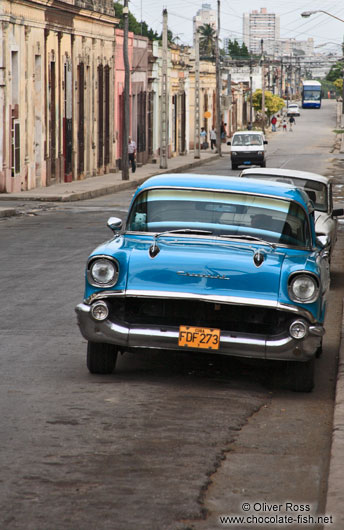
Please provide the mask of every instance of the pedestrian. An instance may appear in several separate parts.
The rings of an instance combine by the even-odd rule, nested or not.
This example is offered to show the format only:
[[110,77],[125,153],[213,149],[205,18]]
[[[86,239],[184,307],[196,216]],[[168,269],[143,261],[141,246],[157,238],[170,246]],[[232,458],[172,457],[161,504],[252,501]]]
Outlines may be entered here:
[[222,121],[221,126],[220,132],[221,134],[221,141],[224,142],[226,141],[227,131],[226,133],[226,128],[227,124]]
[[272,132],[276,132],[276,126],[277,120],[276,116],[273,116],[271,120],[272,130]]
[[128,151],[129,161],[131,165],[132,171],[132,173],[135,173],[136,169],[136,143],[129,135],[128,142]]
[[252,122],[249,122],[247,126],[247,130],[252,130]]
[[201,127],[200,138],[201,149],[207,149],[208,147],[207,136],[207,132],[206,132],[204,127]]
[[283,118],[282,121],[282,127],[283,131],[287,132],[287,122],[285,118]]
[[216,149],[216,132],[214,126],[213,126],[210,132],[210,135],[211,149],[212,151],[215,147]]
[[289,131],[293,131],[293,126],[295,123],[295,118],[292,116],[290,116],[289,121]]

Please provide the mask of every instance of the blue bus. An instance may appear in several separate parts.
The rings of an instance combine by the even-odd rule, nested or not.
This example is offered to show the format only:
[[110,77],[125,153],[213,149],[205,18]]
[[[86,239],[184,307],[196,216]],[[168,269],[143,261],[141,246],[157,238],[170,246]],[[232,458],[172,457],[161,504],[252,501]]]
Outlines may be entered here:
[[302,83],[302,108],[321,108],[321,100],[322,90],[321,83],[317,81],[313,80],[304,80]]

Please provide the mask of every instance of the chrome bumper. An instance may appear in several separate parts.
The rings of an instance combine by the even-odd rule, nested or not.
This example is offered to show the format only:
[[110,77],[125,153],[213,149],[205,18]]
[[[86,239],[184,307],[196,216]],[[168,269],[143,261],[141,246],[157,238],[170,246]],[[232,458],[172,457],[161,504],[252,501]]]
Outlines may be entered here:
[[[215,353],[232,356],[276,360],[294,360],[305,361],[314,356],[321,342],[321,336],[325,333],[322,325],[310,325],[308,336],[301,340],[294,339],[287,333],[276,336],[264,336],[245,333],[232,333],[221,330],[220,346],[218,350],[202,350],[207,353]],[[172,350],[187,350],[201,351],[198,349],[179,347],[178,343],[179,329],[175,327],[150,326],[144,328],[139,325],[126,326],[117,322],[113,322],[108,319],[100,322],[94,320],[91,314],[89,305],[81,303],[75,309],[80,330],[84,338],[92,342],[98,342],[111,343],[124,348],[148,348]]]

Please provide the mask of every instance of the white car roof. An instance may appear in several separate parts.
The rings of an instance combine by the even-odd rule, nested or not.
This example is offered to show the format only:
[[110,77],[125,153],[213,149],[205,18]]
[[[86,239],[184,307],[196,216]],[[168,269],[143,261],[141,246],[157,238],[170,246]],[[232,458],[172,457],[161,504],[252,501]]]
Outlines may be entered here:
[[290,177],[301,178],[307,180],[313,180],[324,184],[328,184],[331,178],[318,174],[310,172],[304,171],[295,170],[283,168],[248,168],[241,172],[240,176],[243,176],[249,174],[263,175],[281,177]]
[[247,135],[256,134],[264,136],[263,132],[262,131],[250,130],[245,130],[243,131],[236,131],[233,135],[233,136],[238,134],[242,135],[241,134]]

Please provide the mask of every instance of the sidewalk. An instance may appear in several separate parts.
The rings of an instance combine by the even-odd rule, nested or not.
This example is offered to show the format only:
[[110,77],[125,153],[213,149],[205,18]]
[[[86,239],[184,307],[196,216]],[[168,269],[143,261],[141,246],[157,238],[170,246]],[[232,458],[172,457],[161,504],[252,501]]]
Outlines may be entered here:
[[[42,187],[16,193],[0,193],[0,202],[21,200],[22,201],[39,201],[62,202],[77,201],[84,200],[110,194],[130,188],[135,188],[142,183],[149,177],[165,173],[179,173],[219,158],[219,155],[209,149],[205,151],[200,150],[200,159],[195,159],[193,151],[185,155],[177,156],[167,160],[168,169],[160,169],[159,162],[155,163],[150,163],[137,168],[134,175],[129,169],[129,180],[123,181],[121,172],[111,173],[66,183],[55,184],[47,187]],[[10,207],[0,206],[0,217],[16,215],[18,211],[14,208],[9,208]],[[230,147],[222,143],[222,154],[227,155],[230,151]]]

